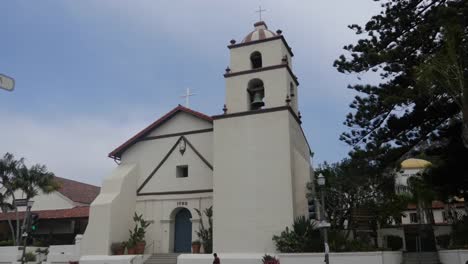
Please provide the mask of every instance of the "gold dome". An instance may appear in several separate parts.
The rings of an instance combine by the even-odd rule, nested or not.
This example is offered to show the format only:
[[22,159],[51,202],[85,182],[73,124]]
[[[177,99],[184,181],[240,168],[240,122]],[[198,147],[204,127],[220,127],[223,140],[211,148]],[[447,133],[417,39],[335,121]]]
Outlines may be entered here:
[[401,163],[401,168],[404,169],[422,169],[427,167],[431,165],[431,163],[425,160],[421,159],[416,159],[413,158],[405,160]]

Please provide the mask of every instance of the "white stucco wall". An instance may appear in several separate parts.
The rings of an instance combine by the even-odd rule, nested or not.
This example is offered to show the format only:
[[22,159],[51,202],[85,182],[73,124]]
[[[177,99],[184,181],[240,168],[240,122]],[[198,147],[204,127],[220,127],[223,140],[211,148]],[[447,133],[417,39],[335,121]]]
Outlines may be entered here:
[[[248,83],[251,79],[258,78],[262,80],[264,84],[265,94],[264,102],[265,104],[264,108],[276,107],[285,105],[286,96],[290,94],[290,83],[293,83],[295,92],[290,104],[293,110],[298,113],[298,91],[297,86],[292,77],[288,72],[286,68],[277,69],[236,76],[226,78],[226,105],[229,113],[247,111],[250,109],[247,89]],[[264,42],[232,49],[230,51],[230,68],[232,73],[251,69],[251,65],[250,56],[252,52],[259,51],[262,55],[262,67],[281,65],[283,56],[287,54],[290,68],[292,68],[291,57],[281,39],[276,40]]]
[[310,182],[311,176],[310,151],[307,143],[300,126],[291,114],[289,115],[290,133],[291,155],[291,163],[293,166],[291,167],[293,178],[294,210],[294,217],[304,216],[308,216],[307,182]]
[[[186,135],[187,140],[194,146],[195,150],[187,144],[184,154],[180,153],[178,147],[174,150],[143,188],[140,193],[157,192],[184,191],[199,190],[213,189],[212,176],[212,169],[194,152],[197,151],[212,165],[212,132],[198,134]],[[140,186],[147,178],[168,152],[172,146],[176,143],[179,137],[173,137],[147,141],[147,146],[140,148],[140,151],[133,156],[132,160],[141,164],[142,168],[147,168],[141,170],[138,181]],[[176,167],[180,165],[188,165],[188,178],[176,178]]]
[[[212,205],[213,173],[211,168],[197,155],[196,150],[212,167],[213,161],[213,132],[209,131],[202,133],[184,135],[187,141],[185,153],[180,153],[178,145],[170,152],[181,136],[173,136],[141,141],[135,144],[123,153],[119,167],[110,178],[121,179],[111,184],[105,182],[100,195],[93,204],[90,220],[83,243],[87,244],[97,236],[103,236],[82,251],[87,255],[104,255],[108,254],[110,243],[128,240],[128,229],[133,228],[134,224],[131,218],[135,212],[143,214],[144,219],[152,221],[152,225],[148,228],[145,239],[147,243],[146,253],[167,253],[173,251],[174,235],[174,218],[177,210],[184,207],[190,210],[192,217],[192,239],[196,239],[195,231],[199,228],[199,220],[194,208],[204,209]],[[151,132],[148,136],[158,136],[212,128],[212,123],[183,112],[179,112],[173,117]],[[188,165],[188,178],[176,178],[176,169],[177,165]],[[118,220],[107,220],[112,213],[119,214]],[[120,203],[114,210],[113,206],[118,199],[115,197],[121,197]],[[96,230],[108,222],[112,225],[101,230]],[[99,204],[102,208],[96,213],[93,211]],[[107,235],[111,231],[117,230],[117,234]],[[94,246],[95,243],[107,244],[105,246]],[[137,190],[142,186],[138,195]]]
[[179,112],[173,117],[167,121],[161,126],[152,131],[148,136],[157,136],[188,131],[199,130],[203,129],[212,128],[212,124],[209,122],[196,117],[190,114],[183,112]]
[[[146,254],[161,253],[169,253],[174,251],[174,233],[175,215],[181,207],[189,210],[192,216],[192,241],[197,240],[196,230],[199,230],[200,218],[194,209],[204,210],[212,205],[212,192],[207,193],[191,194],[169,195],[161,195],[139,196],[137,203],[137,212],[142,213],[145,219],[153,221],[146,234],[147,250]],[[207,225],[206,218],[205,221],[205,225]]]
[[[48,210],[67,209],[72,208],[75,206],[74,202],[60,193],[56,191],[48,194],[42,193],[44,192],[39,191],[39,194],[31,199],[34,203],[32,209],[33,211],[44,210]],[[15,191],[15,199],[21,199],[25,197],[22,191]],[[25,211],[27,207],[19,207],[18,210],[21,211]],[[11,197],[9,200],[11,201]]]
[[[335,253],[330,253],[329,257],[330,263],[337,264],[402,264],[402,252],[383,251],[383,252],[378,251],[376,252],[357,252]],[[301,254],[278,254],[281,264],[302,264],[306,263],[311,264],[320,264],[324,263],[324,253],[305,253]]]
[[439,252],[438,250],[440,262],[443,264],[466,264],[467,261],[468,263],[468,250],[440,250]]
[[81,252],[82,255],[108,255],[110,252],[110,243],[126,241],[128,238],[128,229],[134,226],[132,217],[135,211],[136,203],[136,183],[138,172],[138,165],[134,164],[121,164],[115,169],[111,175],[104,180],[100,193],[91,205],[88,225],[81,244],[82,245]]
[[214,162],[215,166],[214,175],[214,250],[221,252],[274,252],[275,248],[271,237],[293,223],[294,213],[294,199],[292,181],[290,132],[289,118],[290,112],[286,111],[281,111],[221,119],[215,120],[214,125]]
[[278,65],[282,63],[282,59],[284,55],[287,55],[290,60],[291,57],[283,43],[281,39],[276,39],[278,40],[269,41],[252,45],[248,45],[231,49],[230,50],[230,62],[229,67],[231,70],[231,72],[237,72],[241,71],[250,70],[251,66],[250,55],[255,51],[259,51],[262,55],[262,66],[264,67]]
[[[360,252],[338,253],[330,253],[330,263],[337,264],[402,264],[402,252],[382,251],[384,252]],[[277,258],[279,258],[281,264],[324,264],[324,253],[304,253],[302,254],[278,254]],[[264,254],[240,253],[235,254],[222,252],[218,254],[222,264],[256,264],[260,263]],[[196,254],[192,255],[186,254],[178,256],[178,264],[202,264],[211,263],[213,260],[213,256],[206,254]]]

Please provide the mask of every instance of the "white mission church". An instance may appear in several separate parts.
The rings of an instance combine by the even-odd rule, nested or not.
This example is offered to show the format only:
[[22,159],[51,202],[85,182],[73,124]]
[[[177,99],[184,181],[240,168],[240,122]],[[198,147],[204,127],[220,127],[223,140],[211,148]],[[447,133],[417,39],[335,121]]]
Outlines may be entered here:
[[292,224],[295,217],[307,215],[306,183],[310,181],[312,170],[310,161],[312,152],[302,129],[298,103],[298,81],[293,72],[292,61],[293,54],[280,30],[272,33],[264,22],[255,23],[255,29],[238,44],[233,39],[229,45],[230,63],[225,74],[226,85],[224,113],[212,117],[179,105],[110,153],[109,157],[120,161],[120,165],[105,179],[99,195],[91,205],[89,223],[82,242],[81,255],[110,255],[110,243],[128,240],[128,230],[134,226],[132,218],[134,212],[143,214],[144,218],[153,222],[145,236],[150,253],[190,252],[191,241],[198,239],[195,232],[199,229],[200,220],[194,208],[201,210],[213,206],[214,218],[213,238],[214,252],[275,252],[272,236],[279,233]]

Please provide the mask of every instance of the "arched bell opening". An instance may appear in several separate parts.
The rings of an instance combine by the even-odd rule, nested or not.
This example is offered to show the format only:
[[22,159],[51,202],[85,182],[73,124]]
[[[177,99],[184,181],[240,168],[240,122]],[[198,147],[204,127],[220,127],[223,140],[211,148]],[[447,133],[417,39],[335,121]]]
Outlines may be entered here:
[[248,94],[249,104],[250,110],[255,110],[262,109],[265,105],[264,101],[265,95],[264,85],[262,80],[256,78],[249,81],[247,89]]
[[252,69],[262,68],[262,56],[260,52],[256,51],[250,55],[250,57],[251,65]]

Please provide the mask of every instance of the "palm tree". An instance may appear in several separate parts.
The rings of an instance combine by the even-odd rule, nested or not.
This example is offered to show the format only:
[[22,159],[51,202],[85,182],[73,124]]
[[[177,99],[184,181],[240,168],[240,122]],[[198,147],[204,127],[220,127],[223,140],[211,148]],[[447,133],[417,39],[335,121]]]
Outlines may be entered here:
[[[60,188],[59,182],[55,181],[55,175],[47,170],[46,166],[37,164],[32,166],[29,169],[24,163],[24,159],[15,160],[13,154],[7,153],[1,161],[0,159],[0,173],[2,188],[3,197],[4,201],[11,198],[12,202],[10,206],[16,213],[16,232],[13,232],[13,240],[17,246],[20,244],[20,229],[18,208],[15,206],[16,194],[18,194],[28,202],[41,192],[47,194],[52,192]],[[23,226],[25,223],[27,218],[23,218]],[[13,229],[11,223],[9,228]]]
[[[13,203],[11,201],[14,196],[13,180],[18,171],[18,168],[24,165],[24,159],[22,158],[18,160],[15,159],[14,155],[10,153],[6,153],[0,161],[0,208],[3,213],[6,213],[14,209]],[[12,236],[13,243],[16,245],[16,239],[15,234],[19,232],[19,227],[17,224],[17,232],[15,232],[11,219],[8,218],[8,222]]]

